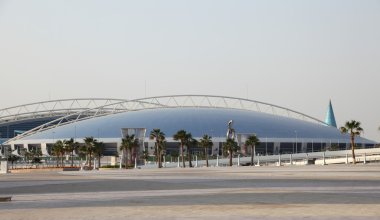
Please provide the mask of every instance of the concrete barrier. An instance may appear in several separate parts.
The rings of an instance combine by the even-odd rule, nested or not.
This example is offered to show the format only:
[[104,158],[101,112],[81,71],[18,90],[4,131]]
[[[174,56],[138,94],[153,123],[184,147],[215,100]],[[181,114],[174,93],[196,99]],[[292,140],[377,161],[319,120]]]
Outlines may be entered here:
[[0,160],[1,165],[0,166],[0,173],[5,174],[5,173],[9,173],[8,166],[8,161],[4,160],[2,160],[1,162]]
[[27,169],[14,169],[10,170],[10,173],[24,173],[39,172],[43,172],[60,171],[79,171],[80,168],[31,168]]

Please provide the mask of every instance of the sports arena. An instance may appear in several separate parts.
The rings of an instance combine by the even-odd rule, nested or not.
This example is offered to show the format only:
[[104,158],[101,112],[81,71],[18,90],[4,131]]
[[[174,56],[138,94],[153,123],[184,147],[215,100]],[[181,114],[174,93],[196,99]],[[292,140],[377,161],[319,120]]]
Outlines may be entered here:
[[[329,107],[326,122],[303,113],[273,104],[247,99],[220,96],[200,95],[175,95],[144,98],[131,100],[115,99],[70,99],[41,102],[17,106],[0,110],[0,136],[4,145],[11,147],[16,154],[35,148],[40,148],[43,154],[47,156],[51,155],[51,148],[56,141],[73,138],[76,142],[83,143],[83,138],[91,136],[104,143],[104,156],[118,156],[122,137],[126,134],[135,134],[141,141],[140,152],[146,148],[153,155],[154,140],[149,140],[149,134],[153,129],[158,128],[165,133],[167,142],[166,153],[173,151],[178,151],[178,142],[174,141],[172,137],[177,131],[182,129],[192,133],[194,138],[199,139],[205,134],[212,136],[213,146],[209,151],[210,155],[220,155],[222,151],[222,144],[226,139],[227,123],[232,120],[238,144],[242,147],[247,136],[255,134],[259,137],[261,144],[255,148],[257,154],[265,155],[322,151],[334,148],[344,150],[350,148],[349,135],[341,134],[336,125],[331,103]],[[356,141],[358,148],[372,148],[376,142],[357,136]]]

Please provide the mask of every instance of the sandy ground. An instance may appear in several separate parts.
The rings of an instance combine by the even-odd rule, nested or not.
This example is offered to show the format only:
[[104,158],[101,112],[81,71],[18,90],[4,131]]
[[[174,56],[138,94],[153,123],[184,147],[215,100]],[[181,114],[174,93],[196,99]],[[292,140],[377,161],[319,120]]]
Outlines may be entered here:
[[340,165],[330,166],[259,167],[208,168],[129,170],[121,170],[78,172],[12,174],[0,175],[0,196],[12,196],[12,202],[0,202],[0,220],[17,219],[284,219],[380,219],[380,165],[372,165],[368,164],[353,166]]

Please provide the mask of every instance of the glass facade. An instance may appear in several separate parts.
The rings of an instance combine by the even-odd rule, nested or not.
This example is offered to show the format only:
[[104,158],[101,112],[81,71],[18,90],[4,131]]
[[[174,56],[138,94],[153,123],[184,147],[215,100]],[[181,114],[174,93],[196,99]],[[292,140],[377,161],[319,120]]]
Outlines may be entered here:
[[[292,153],[311,152],[326,150],[346,149],[349,142],[349,136],[345,134],[341,134],[337,128],[333,127],[301,120],[252,111],[220,108],[203,108],[186,107],[182,108],[170,108],[150,109],[126,112],[79,121],[37,133],[19,140],[22,143],[28,142],[32,144],[39,142],[51,143],[53,140],[74,138],[80,140],[85,137],[92,136],[108,144],[106,148],[109,154],[117,154],[116,142],[121,140],[122,130],[128,128],[139,128],[146,129],[145,142],[154,142],[148,139],[150,133],[153,129],[158,128],[165,133],[168,141],[167,148],[167,155],[174,151],[178,151],[178,144],[172,140],[172,136],[179,130],[183,129],[192,133],[193,137],[200,139],[205,134],[212,136],[214,142],[219,143],[219,146],[212,148],[217,152],[222,153],[222,143],[226,137],[227,125],[228,121],[233,120],[233,128],[237,134],[256,134],[262,143],[256,147],[256,153],[264,155]],[[356,141],[361,146],[373,146],[375,142],[357,136]],[[202,151],[202,149],[194,148],[194,153]],[[107,139],[112,139],[113,141],[107,143]],[[244,140],[241,140],[241,147]]]

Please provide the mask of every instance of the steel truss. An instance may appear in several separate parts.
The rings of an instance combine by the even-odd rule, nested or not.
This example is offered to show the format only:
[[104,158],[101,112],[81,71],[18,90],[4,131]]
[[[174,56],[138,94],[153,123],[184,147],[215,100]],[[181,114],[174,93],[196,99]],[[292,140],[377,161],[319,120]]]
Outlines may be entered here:
[[92,109],[109,104],[118,103],[127,100],[123,99],[91,98],[82,98],[80,99],[67,99],[55,100],[40,102],[33,103],[6,108],[0,110],[0,124],[10,123],[12,122],[25,120],[42,118],[51,117],[61,117],[86,110]]
[[[57,103],[64,101],[74,103],[78,100],[85,100],[91,103],[95,100],[100,101],[104,101],[105,105],[97,105],[91,108],[86,106],[81,108],[61,108],[45,109],[41,111],[36,111],[22,114],[25,116],[33,116],[37,113],[52,113],[50,114],[66,112],[64,116],[32,129],[9,140],[5,144],[12,142],[45,130],[72,123],[97,117],[131,111],[136,111],[148,109],[169,108],[184,108],[188,107],[205,108],[213,108],[236,109],[254,111],[301,120],[307,121],[327,126],[323,121],[294,110],[276,105],[249,99],[237,98],[224,96],[202,95],[175,95],[171,96],[161,96],[144,98],[131,100],[109,99],[72,99],[52,101],[55,107]],[[13,107],[16,108],[22,108],[26,109],[25,106],[30,106],[35,105],[38,103],[33,103],[35,104]],[[48,102],[41,102],[37,105],[42,105]],[[1,112],[5,110],[0,110]]]

